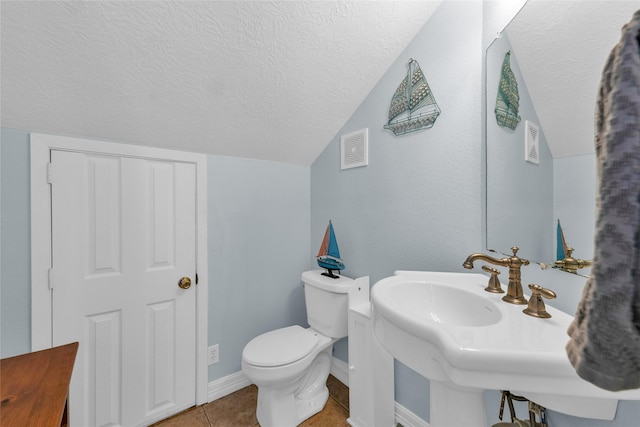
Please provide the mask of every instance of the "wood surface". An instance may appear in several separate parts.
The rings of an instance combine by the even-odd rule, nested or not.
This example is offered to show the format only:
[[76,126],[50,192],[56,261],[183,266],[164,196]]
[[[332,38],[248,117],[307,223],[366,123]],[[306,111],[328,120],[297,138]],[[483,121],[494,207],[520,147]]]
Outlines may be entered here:
[[0,360],[0,427],[16,427],[31,426],[46,427],[53,426],[58,427],[66,423],[66,406],[70,381],[78,347],[78,342]]

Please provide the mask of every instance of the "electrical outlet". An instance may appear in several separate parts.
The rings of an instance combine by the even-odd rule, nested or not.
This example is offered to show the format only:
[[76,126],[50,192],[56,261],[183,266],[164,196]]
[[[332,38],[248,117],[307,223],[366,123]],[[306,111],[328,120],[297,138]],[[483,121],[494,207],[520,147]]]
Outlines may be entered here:
[[210,365],[215,364],[219,362],[219,346],[220,345],[216,344],[215,345],[208,347],[207,359],[208,365]]

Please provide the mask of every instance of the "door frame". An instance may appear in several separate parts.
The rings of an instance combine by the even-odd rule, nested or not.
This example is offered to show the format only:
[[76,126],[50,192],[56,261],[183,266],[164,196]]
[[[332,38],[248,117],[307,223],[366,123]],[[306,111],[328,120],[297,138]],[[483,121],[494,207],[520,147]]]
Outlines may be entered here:
[[208,375],[208,367],[206,357],[208,337],[207,332],[208,326],[207,197],[207,156],[203,154],[128,144],[54,135],[30,133],[31,250],[31,350],[35,351],[52,347],[53,326],[52,321],[52,291],[49,287],[49,272],[52,265],[51,219],[51,196],[49,171],[50,155],[51,150],[69,151],[151,159],[187,162],[196,164],[196,268],[199,283],[196,287],[196,367],[195,372],[196,394],[196,405],[207,403]]

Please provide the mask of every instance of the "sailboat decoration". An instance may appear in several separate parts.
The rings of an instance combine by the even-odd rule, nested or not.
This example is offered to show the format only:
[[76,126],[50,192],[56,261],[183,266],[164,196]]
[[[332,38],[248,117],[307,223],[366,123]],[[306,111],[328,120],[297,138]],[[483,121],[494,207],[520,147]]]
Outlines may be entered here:
[[558,218],[557,227],[557,253],[556,257],[558,261],[562,260],[570,255],[569,248],[566,242],[563,231],[559,220]]
[[510,50],[505,55],[502,66],[501,77],[499,84],[495,111],[497,122],[500,126],[507,127],[514,130],[522,118],[518,115],[519,107],[519,96],[517,80],[510,66]]
[[333,227],[331,221],[329,221],[329,225],[327,226],[321,246],[317,255],[317,262],[319,266],[327,270],[328,271],[321,274],[333,278],[339,278],[332,272],[344,269],[345,267],[341,260],[338,246]]
[[436,102],[433,94],[417,61],[411,58],[408,63],[408,69],[407,74],[396,90],[392,98],[389,109],[389,119],[384,128],[392,131],[396,136],[432,127],[441,112]]

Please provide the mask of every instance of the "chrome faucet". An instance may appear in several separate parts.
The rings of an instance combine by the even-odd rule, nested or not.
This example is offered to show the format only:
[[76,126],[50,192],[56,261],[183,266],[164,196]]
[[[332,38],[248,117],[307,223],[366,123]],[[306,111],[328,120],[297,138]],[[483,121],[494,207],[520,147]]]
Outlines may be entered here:
[[513,256],[497,259],[481,253],[476,253],[469,255],[462,266],[467,269],[473,269],[473,262],[479,260],[503,267],[509,267],[509,277],[507,293],[502,299],[503,301],[514,304],[527,304],[527,300],[524,296],[521,281],[521,266],[525,265],[529,265],[529,261],[518,257],[516,252],[520,249],[514,246],[510,249],[513,251]]

